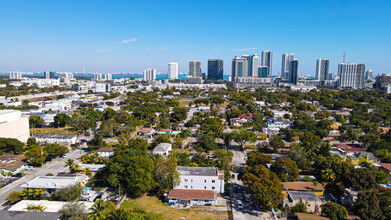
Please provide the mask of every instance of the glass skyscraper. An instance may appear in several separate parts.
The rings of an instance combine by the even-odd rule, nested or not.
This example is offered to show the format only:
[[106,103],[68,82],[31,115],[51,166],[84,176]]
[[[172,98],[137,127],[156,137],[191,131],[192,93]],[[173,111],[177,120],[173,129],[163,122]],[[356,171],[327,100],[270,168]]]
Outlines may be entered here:
[[210,79],[216,79],[223,80],[223,60],[221,59],[209,59],[208,62],[208,73],[207,78]]

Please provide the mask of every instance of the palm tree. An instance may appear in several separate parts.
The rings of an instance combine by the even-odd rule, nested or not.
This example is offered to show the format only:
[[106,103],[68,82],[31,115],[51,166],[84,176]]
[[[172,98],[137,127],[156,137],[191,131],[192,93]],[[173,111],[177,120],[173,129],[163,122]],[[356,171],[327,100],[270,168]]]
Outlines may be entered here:
[[71,168],[71,173],[74,173],[76,170],[80,169],[81,166],[78,164],[73,164]]
[[44,197],[44,193],[47,191],[44,189],[40,188],[38,189],[34,189],[32,193],[33,194],[33,198],[36,199],[43,199]]
[[48,208],[42,205],[37,204],[37,205],[32,204],[28,204],[26,208],[25,208],[28,212],[32,211],[33,212],[43,212]]
[[325,169],[327,170],[323,170],[321,174],[322,179],[326,181],[327,182],[331,182],[335,180],[336,176],[332,169]]
[[67,165],[70,169],[74,164],[74,160],[72,159],[68,159],[65,164],[64,167],[67,167]]
[[116,209],[112,211],[109,213],[108,214],[105,219],[108,220],[129,220],[130,218],[130,217],[129,213],[125,210],[121,208],[120,209]]
[[91,176],[91,172],[89,167],[88,167],[84,168],[83,172],[84,171],[86,175]]
[[106,206],[102,199],[101,201],[100,199],[95,202],[95,203],[90,209],[91,211],[88,217],[89,217],[90,220],[100,220],[104,218],[105,217],[104,213]]

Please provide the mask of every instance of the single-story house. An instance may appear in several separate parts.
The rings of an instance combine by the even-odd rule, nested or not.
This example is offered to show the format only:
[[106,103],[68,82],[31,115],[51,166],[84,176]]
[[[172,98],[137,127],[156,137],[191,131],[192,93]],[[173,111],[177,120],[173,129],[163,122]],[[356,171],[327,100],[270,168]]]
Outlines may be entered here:
[[161,135],[166,134],[172,135],[170,134],[172,134],[172,130],[170,129],[162,129],[161,131],[157,131],[156,133]]
[[169,193],[167,197],[167,202],[170,204],[176,204],[191,205],[189,206],[196,205],[216,205],[217,200],[217,196],[214,192],[213,190],[194,190],[178,189],[174,189],[169,191]]
[[14,175],[21,172],[21,171],[25,170],[28,166],[25,162],[21,161],[11,161],[13,162],[4,163],[0,163],[0,170],[4,171],[5,173],[9,173],[9,172]]
[[51,144],[56,143],[62,146],[66,146],[67,147],[71,145],[71,144],[75,144],[77,139],[77,135],[71,134],[35,134],[31,136],[36,139],[37,142],[39,142]]
[[321,205],[327,201],[325,201],[320,199],[314,192],[300,191],[288,191],[288,197],[284,199],[283,203],[284,207],[292,207],[296,205],[301,202],[305,204],[308,212],[320,213],[321,211]]
[[[47,208],[43,211],[46,213],[59,213],[63,206],[69,202],[58,201],[40,200],[21,200],[21,201],[17,203],[10,208],[9,207],[9,211],[25,211],[28,205],[41,205]],[[79,202],[80,204],[84,204],[86,208],[86,211],[89,211],[90,209],[94,204],[93,202]]]
[[24,162],[26,158],[24,155],[15,155],[7,153],[4,154],[0,155],[0,170],[1,170],[7,173],[10,172],[14,175],[24,170],[29,166]]
[[111,147],[103,147],[105,148],[101,148],[97,150],[97,154],[101,157],[103,157],[107,158],[114,154],[114,151],[115,149]]
[[323,195],[324,187],[320,183],[315,186],[313,182],[295,181],[293,182],[280,182],[283,184],[285,192],[286,191],[300,191],[315,192],[315,194],[319,196]]
[[28,181],[20,186],[21,188],[34,189],[40,189],[38,188],[46,189],[49,193],[69,186],[79,184],[83,186],[89,179],[88,175],[82,174],[77,174],[79,175],[65,176],[39,176],[34,179],[30,181]]
[[43,220],[59,220],[62,215],[62,213],[58,212],[50,212],[52,213],[44,212],[27,212],[26,210],[20,211],[14,211],[4,210],[0,210],[0,215],[2,220],[23,220],[30,219],[32,220],[36,219]]
[[138,130],[137,134],[140,136],[147,137],[152,137],[152,136],[155,132],[156,131],[152,128],[140,128],[142,129]]
[[157,154],[165,156],[169,155],[172,151],[172,144],[168,143],[162,143],[158,144],[155,148],[154,147],[153,154]]

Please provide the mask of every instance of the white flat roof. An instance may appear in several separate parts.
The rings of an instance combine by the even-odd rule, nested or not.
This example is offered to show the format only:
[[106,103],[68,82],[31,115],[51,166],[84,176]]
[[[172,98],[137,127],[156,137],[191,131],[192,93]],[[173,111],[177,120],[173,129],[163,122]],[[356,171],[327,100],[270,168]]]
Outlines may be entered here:
[[[11,207],[8,211],[26,211],[27,206],[30,205],[41,205],[47,208],[44,212],[60,212],[60,211],[64,205],[68,203],[68,202],[57,201],[41,200],[22,200]],[[78,202],[84,204],[86,207],[86,211],[89,211],[89,207],[90,209],[92,207],[94,203],[92,202]]]
[[54,189],[61,189],[71,185],[73,185],[87,181],[89,179],[87,175],[83,174],[79,175],[73,176],[39,176],[32,180],[25,183],[20,186],[22,188],[35,188]]

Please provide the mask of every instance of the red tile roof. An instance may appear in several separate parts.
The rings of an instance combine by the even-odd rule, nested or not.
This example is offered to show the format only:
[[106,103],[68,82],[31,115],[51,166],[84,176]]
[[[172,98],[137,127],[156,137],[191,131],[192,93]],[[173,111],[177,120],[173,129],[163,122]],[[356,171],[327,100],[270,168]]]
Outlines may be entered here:
[[391,172],[391,163],[379,163],[382,167],[390,172]]
[[214,191],[210,190],[194,190],[178,189],[174,189],[170,191],[169,190],[168,198],[174,198],[182,200],[202,199],[203,200],[214,200],[215,198],[215,196]]
[[368,150],[365,148],[347,148],[343,149],[346,150],[348,152],[365,152]]
[[337,147],[349,148],[351,147],[347,144],[341,143],[334,143],[336,144],[332,144]]
[[101,148],[96,151],[98,152],[114,152],[114,148],[110,147],[103,147],[105,148]]

